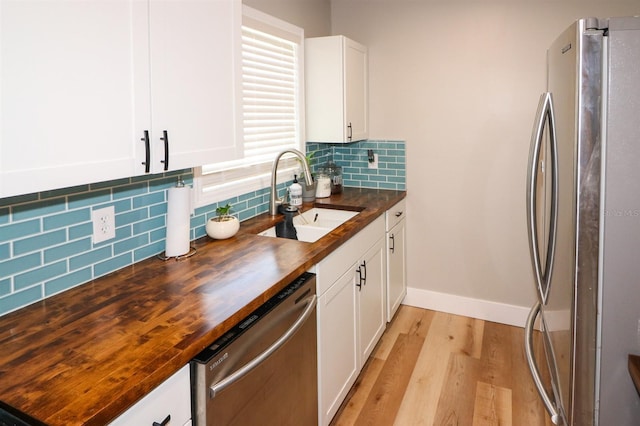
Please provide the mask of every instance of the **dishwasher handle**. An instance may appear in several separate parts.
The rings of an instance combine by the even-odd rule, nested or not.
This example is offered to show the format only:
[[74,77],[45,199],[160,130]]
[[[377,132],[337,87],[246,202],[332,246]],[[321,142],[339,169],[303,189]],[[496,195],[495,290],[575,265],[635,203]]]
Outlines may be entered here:
[[286,332],[280,337],[273,344],[260,354],[231,374],[210,387],[210,398],[212,399],[220,392],[230,385],[239,380],[264,361],[278,349],[286,343],[304,324],[311,315],[315,308],[317,303],[317,296],[314,295],[306,299],[307,306],[300,316]]

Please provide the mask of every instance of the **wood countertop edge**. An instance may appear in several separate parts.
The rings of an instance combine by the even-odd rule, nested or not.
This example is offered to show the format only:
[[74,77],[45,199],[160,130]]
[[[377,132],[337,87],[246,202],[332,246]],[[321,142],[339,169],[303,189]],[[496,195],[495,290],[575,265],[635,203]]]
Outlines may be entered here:
[[[227,311],[213,315],[214,325],[191,330],[175,342],[161,343],[154,355],[143,368],[127,373],[125,366],[118,366],[125,371],[113,378],[110,371],[105,380],[121,379],[121,385],[111,384],[106,388],[114,390],[108,401],[93,393],[91,387],[76,390],[77,398],[86,398],[87,402],[58,400],[59,408],[38,410],[40,398],[52,399],[37,388],[16,396],[17,383],[15,387],[0,385],[0,400],[50,425],[100,425],[108,423],[176,372],[203,349],[301,274],[308,270],[406,196],[406,191],[392,191],[346,188],[342,195],[316,201],[315,206],[359,210],[361,214],[337,228],[330,234],[313,243],[262,237],[256,234],[278,222],[265,214],[242,222],[240,233],[228,240],[216,241],[204,236],[194,242],[200,257],[183,261],[170,260],[163,264],[153,258],[145,260],[0,318],[0,344],[5,349],[9,343],[16,347],[15,355],[0,355],[0,384],[5,377],[14,377],[10,371],[23,363],[36,362],[28,351],[18,353],[26,341],[44,336],[48,329],[67,330],[59,339],[88,337],[73,328],[74,323],[98,311],[107,320],[119,321],[122,312],[110,311],[121,291],[135,292],[135,281],[139,274],[150,274],[151,279],[171,280],[175,269],[176,279],[193,285],[192,293],[212,293],[214,299],[218,292],[222,295],[235,294],[237,289],[219,289],[214,282],[219,281],[228,285],[252,262],[253,250],[267,250],[269,256],[277,256],[283,252],[282,267],[272,268],[262,282],[270,279],[269,284],[247,293],[238,300],[240,308],[231,306]],[[203,278],[183,276],[185,271],[202,270],[204,261],[213,259],[213,252],[220,256],[212,264],[211,269],[223,266],[222,270],[210,271],[212,276],[207,284],[193,284]],[[144,315],[143,307],[133,302],[131,315]],[[77,313],[64,305],[73,299],[81,308]],[[156,342],[143,333],[139,338],[142,345]],[[169,292],[182,290],[172,283],[160,289]],[[173,309],[168,305],[160,314],[170,317]],[[97,307],[83,306],[98,299]],[[50,372],[53,380],[63,380]],[[105,283],[115,284],[116,288],[109,288]],[[177,299],[175,295],[161,301]],[[126,305],[125,317],[131,312]],[[196,323],[207,322],[201,318]],[[98,339],[95,344],[105,344]],[[192,269],[188,262],[196,264]]]

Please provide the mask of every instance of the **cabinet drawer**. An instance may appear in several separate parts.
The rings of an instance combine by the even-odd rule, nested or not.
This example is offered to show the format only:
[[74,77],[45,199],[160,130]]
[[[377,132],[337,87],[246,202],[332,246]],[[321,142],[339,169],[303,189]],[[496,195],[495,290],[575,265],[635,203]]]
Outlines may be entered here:
[[187,364],[172,376],[117,418],[110,424],[111,426],[120,425],[124,426],[129,425],[150,425],[155,422],[160,423],[170,415],[170,421],[168,425],[182,426],[190,423],[191,417],[190,390],[190,376],[189,365]]
[[386,217],[386,231],[388,231],[392,228],[403,219],[406,217],[406,204],[405,199],[403,199],[387,211],[385,215]]
[[384,217],[381,216],[337,249],[329,256],[320,262],[317,266],[318,284],[317,293],[321,295],[356,262],[360,259],[364,248],[371,247],[384,233]]

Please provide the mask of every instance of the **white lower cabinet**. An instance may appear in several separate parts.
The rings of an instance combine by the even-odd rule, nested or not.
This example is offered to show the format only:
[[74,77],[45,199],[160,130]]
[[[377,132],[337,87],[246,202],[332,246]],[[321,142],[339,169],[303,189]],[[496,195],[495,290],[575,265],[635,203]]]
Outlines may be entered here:
[[386,325],[385,285],[386,270],[384,238],[380,238],[366,253],[357,268],[356,281],[363,277],[361,284],[358,286],[357,297],[358,327],[359,333],[359,366],[362,367],[370,355],[385,329]]
[[357,234],[318,264],[316,270],[319,299],[318,310],[318,347],[319,425],[327,425],[336,413],[386,327],[386,307],[385,294],[386,268],[384,236],[384,218],[382,216]]
[[386,247],[387,269],[387,321],[390,322],[405,296],[407,292],[406,267],[406,210],[405,201],[403,200],[386,212]]
[[349,269],[330,289],[321,296],[317,308],[318,322],[318,365],[319,375],[318,379],[319,393],[319,425],[328,424],[339,407],[359,374],[356,326],[357,322],[356,309],[355,275]]
[[187,364],[134,405],[114,420],[110,426],[150,425],[185,426],[191,425],[190,378],[189,364]]

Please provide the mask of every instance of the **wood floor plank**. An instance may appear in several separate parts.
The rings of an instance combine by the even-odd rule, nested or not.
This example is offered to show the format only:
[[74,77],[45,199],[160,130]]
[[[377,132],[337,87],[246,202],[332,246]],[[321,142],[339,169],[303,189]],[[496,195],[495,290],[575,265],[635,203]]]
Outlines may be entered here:
[[513,385],[513,362],[512,349],[519,344],[522,345],[524,341],[520,342],[514,341],[511,331],[512,327],[507,325],[489,322],[485,323],[484,337],[482,351],[483,368],[481,376],[479,380],[488,384],[511,389]]
[[373,355],[380,359],[386,360],[399,334],[416,335],[425,338],[428,332],[432,319],[434,315],[434,311],[424,310],[424,309],[401,305],[392,321],[383,335]]
[[[487,426],[500,425],[531,426],[552,426],[533,383],[524,355],[524,329],[402,305],[393,321],[389,326],[332,424],[344,426],[359,424],[382,426],[393,424],[387,413],[392,405],[400,405],[393,425],[402,426],[427,425]],[[424,341],[420,348],[416,348],[415,363],[395,353],[399,350],[407,351],[406,344],[395,342],[402,335],[409,340],[419,337]],[[397,376],[413,368],[405,390],[396,389]],[[534,337],[536,356],[542,361],[541,334],[537,331]]]
[[374,386],[386,362],[373,356],[367,363],[348,395],[346,400],[336,414],[330,426],[347,426],[354,425]]
[[481,352],[481,337],[473,334],[481,332],[482,327],[475,324],[478,320],[444,313],[436,312],[431,323],[426,339],[408,386],[395,423],[399,425],[431,425],[434,419],[438,402],[445,380],[449,356],[451,353],[469,355]]
[[411,335],[399,334],[393,349],[375,383],[355,423],[357,425],[392,425],[402,401],[408,383],[419,355],[424,343],[424,338],[415,334]]
[[[513,414],[513,421],[515,425],[523,424],[534,426],[551,426],[552,424],[538,393],[530,373],[529,368],[526,362],[526,357],[524,347],[524,330],[519,328],[514,327],[511,331],[512,360],[513,366],[512,370],[513,378],[512,398],[514,407]],[[540,332],[536,331],[534,335],[534,349],[536,358],[542,360],[544,354]],[[544,380],[548,380],[548,376],[543,369],[542,372]]]
[[462,354],[451,354],[449,360],[444,382],[438,403],[436,413],[433,424],[438,426],[443,425],[451,425],[455,426],[468,425],[472,424],[474,412],[474,405],[476,398],[476,384],[482,369],[482,362],[475,358]]
[[512,426],[512,402],[511,389],[509,389],[482,382],[477,382],[476,395],[473,410],[473,426]]

